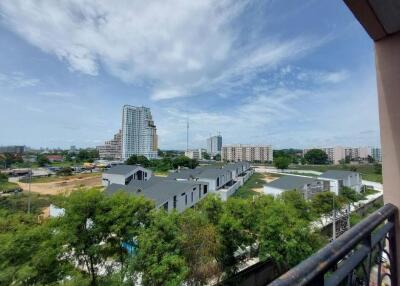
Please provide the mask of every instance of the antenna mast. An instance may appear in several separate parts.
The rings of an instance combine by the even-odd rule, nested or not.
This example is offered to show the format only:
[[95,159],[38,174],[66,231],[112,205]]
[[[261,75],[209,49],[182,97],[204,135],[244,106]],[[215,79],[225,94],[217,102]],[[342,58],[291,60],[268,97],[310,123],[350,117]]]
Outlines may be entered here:
[[187,116],[187,127],[186,125],[187,129],[187,134],[186,138],[187,136],[186,141],[187,141],[186,144],[187,142],[186,146],[186,150],[188,153],[189,149],[189,120]]

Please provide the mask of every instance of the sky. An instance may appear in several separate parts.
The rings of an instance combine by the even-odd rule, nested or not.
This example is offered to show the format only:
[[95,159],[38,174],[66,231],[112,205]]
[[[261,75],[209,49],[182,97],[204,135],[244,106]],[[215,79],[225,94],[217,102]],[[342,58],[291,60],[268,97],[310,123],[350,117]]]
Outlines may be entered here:
[[158,1],[124,0],[113,1],[69,0],[62,1],[42,0],[1,0],[0,8],[0,145],[25,145],[33,147],[93,147],[111,139],[121,126],[121,111],[124,104],[150,107],[157,128],[160,149],[186,149],[186,120],[189,119],[189,144],[191,148],[206,147],[206,137],[220,133],[224,144],[272,144],[274,148],[297,148],[339,145],[354,146],[379,146],[379,128],[376,84],[372,41],[341,0],[266,0],[262,1],[220,0],[162,0]]

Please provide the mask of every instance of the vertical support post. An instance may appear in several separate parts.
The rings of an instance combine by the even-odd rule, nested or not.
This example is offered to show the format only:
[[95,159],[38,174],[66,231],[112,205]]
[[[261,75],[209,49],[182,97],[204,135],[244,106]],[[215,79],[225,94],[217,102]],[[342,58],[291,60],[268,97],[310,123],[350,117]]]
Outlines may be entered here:
[[[400,118],[400,52],[400,33],[387,37],[379,41],[375,42],[375,51],[379,109],[380,129],[382,149],[383,165],[384,203],[391,203],[400,208]],[[400,245],[400,225],[398,219],[395,219],[396,244]],[[397,260],[396,265],[397,269],[392,269],[400,274],[400,264]],[[400,259],[400,246],[396,249],[396,258]],[[400,275],[397,275],[397,280],[395,285],[400,285]]]
[[[391,274],[391,279],[392,285],[400,285],[398,284],[400,273],[397,272],[397,270],[399,265],[398,258],[399,260],[398,252],[398,248],[400,248],[400,245],[396,245],[396,241],[400,235],[396,234],[396,228],[394,228],[390,231],[389,236],[389,252],[391,260],[390,262]],[[391,216],[388,220],[390,222],[394,224],[394,225],[399,224],[399,221],[398,212],[396,212],[395,215]]]

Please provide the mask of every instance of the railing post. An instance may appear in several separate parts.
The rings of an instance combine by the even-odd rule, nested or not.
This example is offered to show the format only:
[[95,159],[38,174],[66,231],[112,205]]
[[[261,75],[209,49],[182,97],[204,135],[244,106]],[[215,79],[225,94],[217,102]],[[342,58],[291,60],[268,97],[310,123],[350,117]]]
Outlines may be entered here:
[[398,258],[399,258],[398,254],[400,246],[400,245],[397,245],[398,234],[399,228],[399,222],[398,213],[396,210],[395,214],[389,217],[388,221],[394,224],[394,228],[390,231],[389,236],[389,253],[391,257],[390,265],[391,273],[391,279],[392,285],[400,285],[399,277],[400,279],[399,267]]

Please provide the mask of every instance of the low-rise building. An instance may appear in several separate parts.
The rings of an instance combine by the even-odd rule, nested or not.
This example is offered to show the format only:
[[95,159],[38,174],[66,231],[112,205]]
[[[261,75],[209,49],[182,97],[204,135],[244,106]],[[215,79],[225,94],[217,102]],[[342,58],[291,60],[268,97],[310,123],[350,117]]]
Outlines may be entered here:
[[120,129],[117,134],[115,134],[113,139],[105,142],[104,145],[98,146],[96,147],[99,153],[99,155],[100,159],[117,160],[121,160],[122,158],[122,132]]
[[239,144],[237,145],[228,145],[222,147],[221,158],[223,161],[234,162],[242,161],[255,162],[273,162],[273,150],[271,145],[247,145]]
[[357,172],[337,170],[329,170],[319,176],[318,178],[322,180],[326,180],[330,182],[330,191],[336,193],[334,194],[339,194],[340,191],[342,187],[348,187],[358,192],[362,191],[362,180],[361,175]]
[[204,149],[200,148],[198,149],[193,149],[185,151],[185,156],[191,159],[202,160],[203,158],[203,154],[205,151]]
[[350,160],[367,160],[370,156],[377,162],[381,162],[381,155],[380,148],[368,147],[350,147],[336,146],[334,147],[320,147],[304,149],[303,152],[303,156],[309,151],[313,149],[318,149],[323,151],[327,154],[329,162],[333,164],[338,164],[347,159]]
[[329,190],[329,182],[319,179],[308,177],[289,175],[283,176],[265,185],[263,189],[263,193],[275,196],[281,195],[284,191],[296,190],[303,194],[304,199],[309,199],[317,193],[327,190]]
[[171,173],[168,178],[180,181],[199,181],[207,183],[210,192],[218,194],[222,200],[226,200],[230,196],[253,174],[253,170],[250,168],[250,164],[247,162],[239,162],[232,164],[227,164],[221,167],[208,166],[195,168],[196,169],[184,169]]
[[20,146],[14,145],[12,146],[0,146],[0,153],[4,153],[19,154],[23,154],[25,151],[25,146]]
[[168,211],[176,210],[176,211],[181,212],[188,208],[192,207],[207,195],[207,184],[203,182],[189,181],[179,181],[173,180],[163,177],[157,177],[153,176],[148,180],[144,181],[132,180],[127,185],[113,184],[107,187],[106,194],[111,195],[119,191],[125,191],[130,194],[139,196],[143,196],[148,199],[154,201],[156,208],[162,208]]
[[116,165],[106,171],[102,175],[102,185],[107,187],[112,184],[126,185],[130,183],[132,180],[137,181],[146,181],[150,179],[152,175],[152,171],[143,167],[139,165]]
[[253,171],[248,162],[238,162],[240,163],[230,164],[220,167],[209,166],[192,169],[182,169],[172,173],[167,177],[161,177],[153,176],[151,171],[138,165],[121,165],[115,166],[103,173],[102,180],[108,194],[112,194],[120,190],[135,195],[141,195],[154,201],[157,208],[163,208],[169,211],[174,210],[181,212],[187,208],[191,207],[210,193],[217,193],[224,201],[231,195],[250,177]]
[[49,162],[53,163],[54,162],[62,162],[64,161],[64,157],[61,155],[45,155],[45,156],[49,161]]

